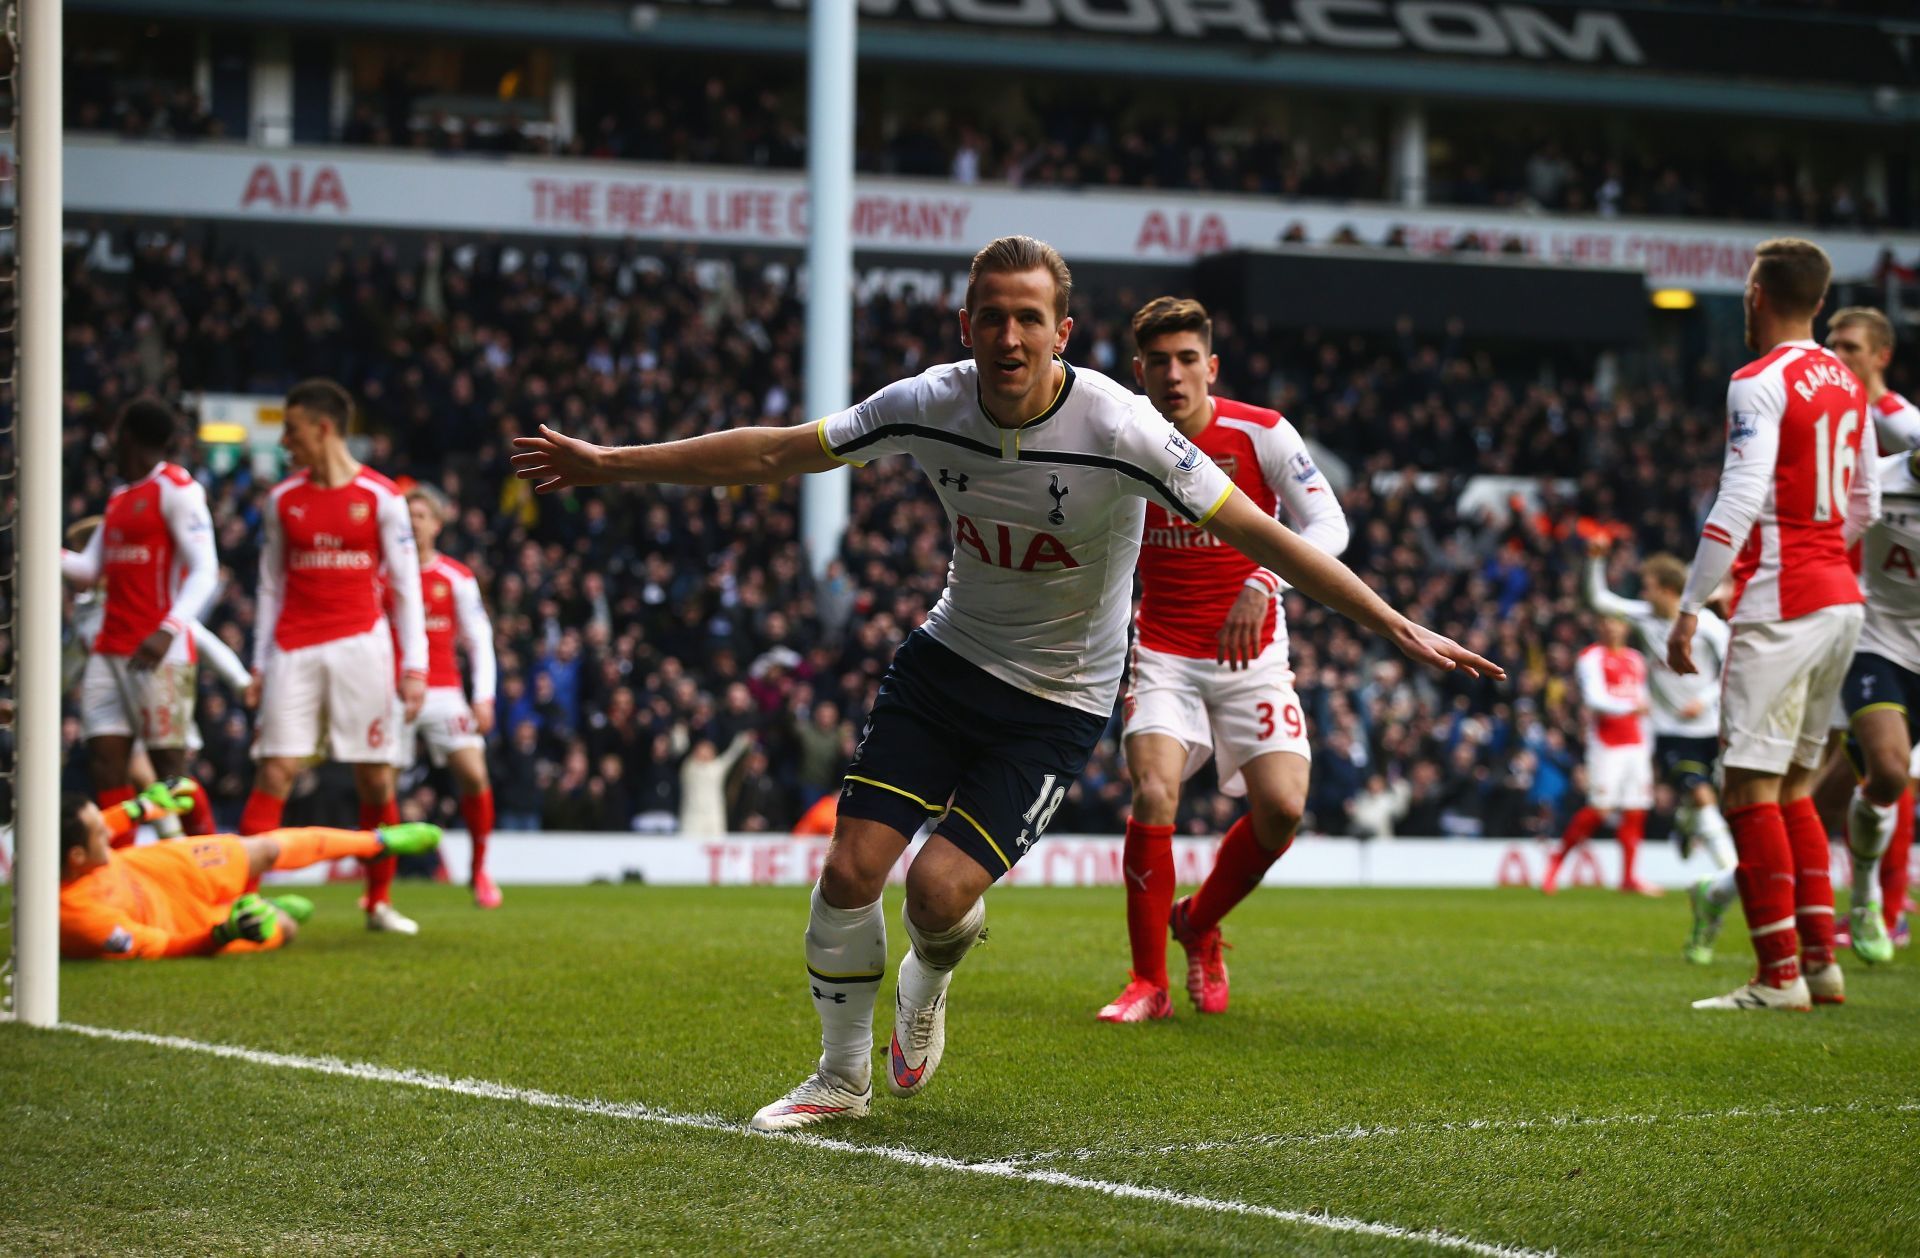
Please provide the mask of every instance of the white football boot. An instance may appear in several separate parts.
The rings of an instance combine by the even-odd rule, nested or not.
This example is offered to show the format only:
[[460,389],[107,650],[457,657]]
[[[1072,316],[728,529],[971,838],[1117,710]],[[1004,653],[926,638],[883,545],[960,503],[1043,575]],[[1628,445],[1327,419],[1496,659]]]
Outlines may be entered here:
[[897,1097],[910,1097],[921,1091],[930,1080],[943,1054],[945,1041],[946,991],[942,991],[926,1004],[912,1010],[906,1006],[896,990],[896,1015],[888,1056],[887,1088]]
[[1725,995],[1692,1002],[1692,1008],[1706,1010],[1760,1010],[1807,1011],[1811,1010],[1813,998],[1806,980],[1803,976],[1786,988],[1777,988],[1763,983],[1751,982]]
[[1805,971],[1804,978],[1813,1002],[1819,1004],[1842,1004],[1845,1000],[1844,979],[1840,965],[1835,961],[1817,970]]
[[417,935],[420,929],[417,922],[401,913],[389,902],[382,901],[369,909],[366,916],[367,928],[371,931],[396,933],[406,935]]
[[759,1110],[749,1123],[751,1131],[776,1132],[794,1130],[835,1119],[864,1117],[870,1112],[873,1093],[870,1081],[858,1090],[845,1080],[820,1069],[783,1097]]

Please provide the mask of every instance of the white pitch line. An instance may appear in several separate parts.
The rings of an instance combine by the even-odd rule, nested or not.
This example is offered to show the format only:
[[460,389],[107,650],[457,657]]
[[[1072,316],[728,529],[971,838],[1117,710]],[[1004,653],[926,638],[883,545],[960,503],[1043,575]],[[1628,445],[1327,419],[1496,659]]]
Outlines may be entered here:
[[1088,1147],[1014,1155],[1004,1160],[1014,1165],[1061,1160],[1085,1160],[1113,1156],[1158,1156],[1301,1144],[1342,1143],[1407,1135],[1522,1131],[1720,1121],[1749,1118],[1800,1117],[1839,1114],[1920,1112],[1920,1101],[1881,1103],[1858,1100],[1839,1104],[1734,1107],[1722,1110],[1602,1115],[1566,1115],[1527,1119],[1482,1119],[1407,1123],[1400,1125],[1357,1125],[1316,1133],[1268,1133],[1181,1144],[1127,1147]]
[[1214,1213],[1261,1218],[1339,1233],[1417,1242],[1492,1258],[1553,1258],[1553,1252],[1489,1243],[1438,1229],[1418,1229],[1323,1213],[1285,1210],[1242,1201],[1208,1197],[1165,1188],[1081,1177],[1050,1170],[1026,1169],[1008,1160],[972,1162],[895,1146],[869,1145],[803,1133],[769,1136],[752,1133],[736,1121],[709,1114],[683,1114],[637,1103],[581,1098],[494,1082],[322,1057],[287,1054],[146,1032],[61,1023],[59,1030],[91,1038],[192,1052],[251,1064],[403,1086],[607,1118],[752,1136],[832,1151],[875,1157],[911,1166],[1048,1185]]

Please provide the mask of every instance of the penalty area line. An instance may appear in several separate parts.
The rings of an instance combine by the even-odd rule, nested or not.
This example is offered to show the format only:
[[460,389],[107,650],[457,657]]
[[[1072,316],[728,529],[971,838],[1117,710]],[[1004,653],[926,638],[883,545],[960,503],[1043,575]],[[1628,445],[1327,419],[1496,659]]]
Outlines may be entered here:
[[639,1103],[604,1101],[419,1070],[394,1068],[330,1057],[290,1054],[139,1031],[60,1022],[55,1029],[88,1038],[181,1051],[262,1066],[513,1103],[590,1116],[726,1133],[885,1160],[914,1167],[1039,1184],[1211,1213],[1264,1219],[1333,1232],[1415,1242],[1491,1258],[1552,1258],[1553,1252],[1486,1242],[1434,1228],[1406,1227],[1319,1212],[1286,1210],[1237,1200],[1209,1197],[1166,1188],[1085,1177],[1024,1166],[1014,1161],[967,1161],[896,1146],[864,1144],[801,1132],[773,1135],[754,1133],[737,1121],[710,1114],[684,1114]]

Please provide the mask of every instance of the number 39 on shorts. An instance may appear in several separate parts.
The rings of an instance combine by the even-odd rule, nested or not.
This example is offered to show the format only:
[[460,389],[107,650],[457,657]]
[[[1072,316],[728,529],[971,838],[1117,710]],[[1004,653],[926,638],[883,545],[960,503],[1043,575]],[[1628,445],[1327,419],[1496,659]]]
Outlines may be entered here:
[[[1300,738],[1304,733],[1304,720],[1298,705],[1288,702],[1279,709],[1279,722],[1289,738]],[[1276,732],[1276,708],[1272,702],[1260,702],[1255,711],[1260,723],[1259,738],[1264,739],[1272,738]]]

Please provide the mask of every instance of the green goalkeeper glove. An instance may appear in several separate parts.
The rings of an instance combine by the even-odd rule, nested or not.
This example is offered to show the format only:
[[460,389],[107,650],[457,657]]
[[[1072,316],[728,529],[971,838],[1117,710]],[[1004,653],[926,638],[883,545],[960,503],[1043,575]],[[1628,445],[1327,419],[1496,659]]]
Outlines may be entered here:
[[279,913],[274,905],[256,893],[248,893],[235,901],[225,922],[215,927],[212,932],[215,942],[222,947],[242,938],[257,943],[267,943],[276,938],[280,930]]
[[176,777],[154,783],[132,799],[118,805],[133,823],[150,822],[166,816],[185,814],[193,809],[196,797],[202,789],[196,781],[187,777]]

